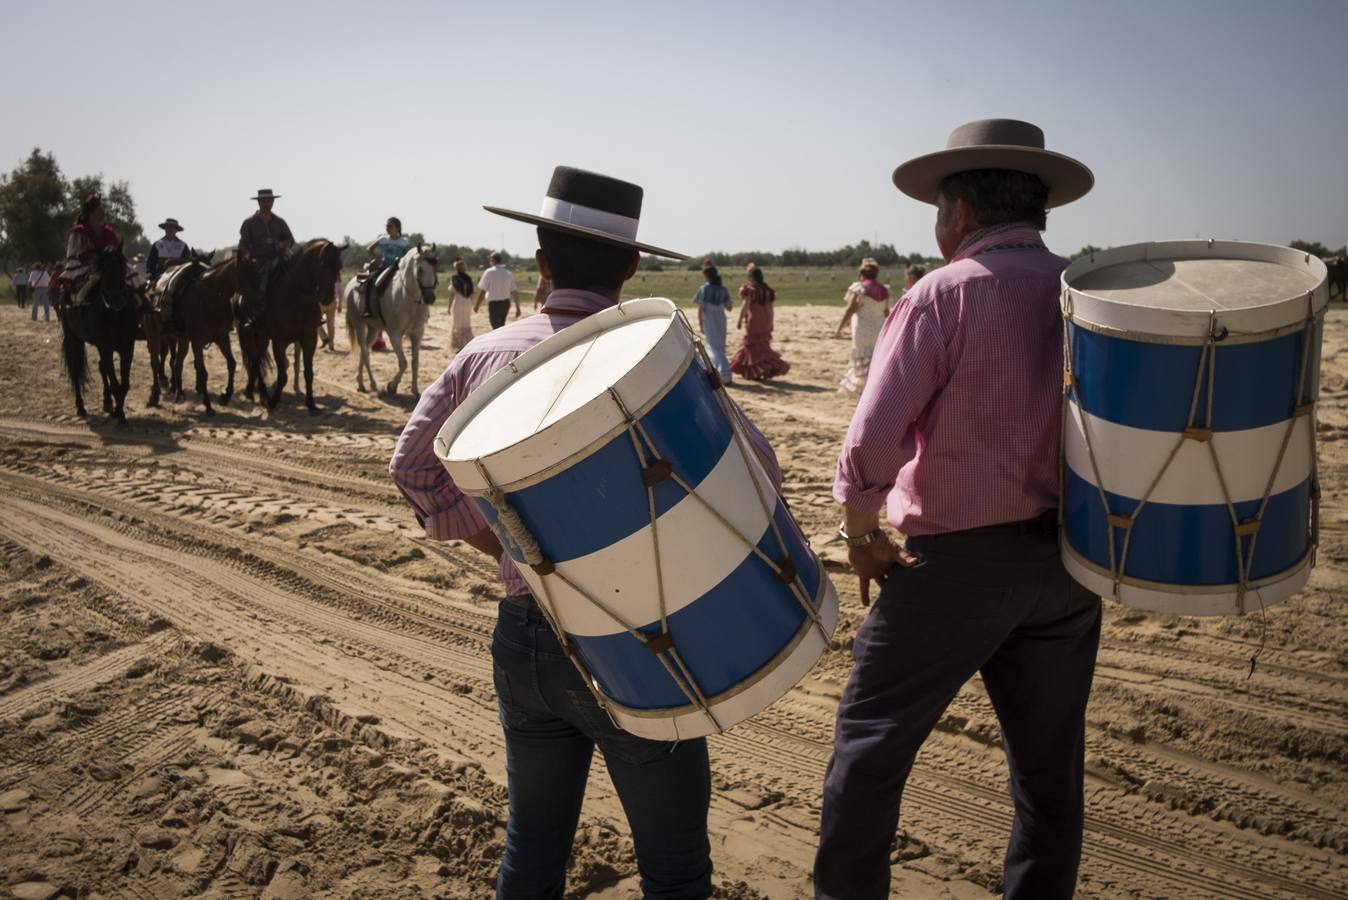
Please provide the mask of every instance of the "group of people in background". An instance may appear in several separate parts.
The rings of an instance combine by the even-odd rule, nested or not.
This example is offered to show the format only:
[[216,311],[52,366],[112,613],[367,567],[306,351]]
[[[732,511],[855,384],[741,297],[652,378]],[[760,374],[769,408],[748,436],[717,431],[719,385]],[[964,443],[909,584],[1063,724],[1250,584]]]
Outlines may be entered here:
[[[697,312],[698,325],[711,361],[722,380],[728,382],[736,375],[748,380],[765,381],[789,373],[790,365],[771,345],[774,317],[775,291],[766,283],[762,269],[753,262],[746,267],[746,280],[738,289],[741,305],[736,329],[744,331],[741,346],[732,358],[727,358],[727,312],[733,308],[733,302],[716,266],[709,260],[704,260],[702,270],[704,280],[693,299]],[[850,285],[844,296],[845,312],[834,333],[838,339],[850,322],[852,345],[847,368],[839,393],[859,395],[865,386],[873,353],[882,327],[893,305],[890,287],[879,282],[879,264],[872,258],[864,258],[859,268],[859,280]],[[927,273],[922,265],[905,265],[905,292]]]
[[18,308],[31,307],[30,319],[37,322],[38,307],[42,307],[44,321],[50,321],[51,311],[50,288],[53,274],[61,272],[61,263],[53,262],[50,267],[39,261],[26,268],[20,266],[9,276],[15,287]]

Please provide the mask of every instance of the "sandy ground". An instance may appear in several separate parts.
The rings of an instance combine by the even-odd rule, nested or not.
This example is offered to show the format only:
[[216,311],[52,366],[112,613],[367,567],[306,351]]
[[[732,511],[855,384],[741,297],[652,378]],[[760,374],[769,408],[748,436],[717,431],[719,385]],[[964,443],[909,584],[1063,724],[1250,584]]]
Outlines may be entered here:
[[[386,476],[386,461],[412,399],[357,394],[352,356],[320,351],[316,392],[324,414],[311,419],[291,396],[274,415],[240,398],[208,421],[195,398],[147,411],[146,360],[138,356],[125,427],[76,419],[58,363],[59,331],[0,308],[0,774],[0,892],[19,897],[488,897],[502,841],[506,798],[488,650],[495,609],[492,568],[464,546],[426,541]],[[1319,435],[1327,500],[1319,567],[1303,595],[1268,612],[1265,649],[1254,677],[1245,677],[1264,628],[1259,618],[1202,620],[1142,614],[1109,603],[1089,719],[1086,833],[1081,897],[1348,897],[1348,623],[1345,619],[1348,316],[1337,310],[1329,318]],[[720,897],[805,897],[834,708],[850,664],[844,649],[828,654],[796,690],[758,717],[711,742],[716,779],[710,820]],[[997,893],[1010,812],[996,720],[977,680],[960,693],[919,757],[893,852],[896,894],[967,899]],[[784,463],[788,500],[825,555],[839,558],[827,485],[851,404],[834,393],[848,345],[829,339],[837,309],[781,309],[779,347],[795,367],[783,384],[735,387],[736,396],[772,439]],[[597,761],[569,876],[571,897],[632,897],[637,889],[629,836],[610,783]],[[446,309],[436,305],[422,379],[427,384],[449,360]],[[844,608],[839,636],[845,648],[861,617],[853,578],[833,565]],[[392,355],[376,355],[381,380],[393,371]]]

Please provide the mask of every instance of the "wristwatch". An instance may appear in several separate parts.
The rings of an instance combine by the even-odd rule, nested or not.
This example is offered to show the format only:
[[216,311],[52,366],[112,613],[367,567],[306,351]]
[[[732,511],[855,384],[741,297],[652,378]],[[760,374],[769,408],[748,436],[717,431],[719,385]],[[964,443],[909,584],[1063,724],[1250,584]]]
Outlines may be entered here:
[[864,534],[856,536],[849,536],[845,530],[845,523],[840,523],[837,530],[839,535],[849,547],[856,548],[865,547],[875,542],[881,537],[882,533],[879,526]]

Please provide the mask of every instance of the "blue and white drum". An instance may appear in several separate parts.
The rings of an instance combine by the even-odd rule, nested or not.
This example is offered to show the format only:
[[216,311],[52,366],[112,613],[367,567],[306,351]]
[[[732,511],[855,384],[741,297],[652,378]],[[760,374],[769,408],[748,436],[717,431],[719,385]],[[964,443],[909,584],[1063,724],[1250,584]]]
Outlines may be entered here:
[[673,741],[722,731],[762,710],[793,687],[829,646],[837,617],[837,597],[826,574],[747,441],[744,426],[673,302],[651,298],[624,303],[579,321],[523,354],[473,392],[446,422],[436,440],[436,453],[455,482],[482,510],[597,696],[619,726],[641,737]]
[[1062,555],[1069,572],[1085,586],[1132,607],[1185,615],[1243,614],[1289,598],[1305,584],[1314,563],[1318,517],[1315,417],[1323,314],[1327,303],[1325,265],[1316,257],[1284,247],[1229,241],[1177,241],[1124,246],[1078,259],[1063,274],[1063,306],[1067,339],[1063,446]]

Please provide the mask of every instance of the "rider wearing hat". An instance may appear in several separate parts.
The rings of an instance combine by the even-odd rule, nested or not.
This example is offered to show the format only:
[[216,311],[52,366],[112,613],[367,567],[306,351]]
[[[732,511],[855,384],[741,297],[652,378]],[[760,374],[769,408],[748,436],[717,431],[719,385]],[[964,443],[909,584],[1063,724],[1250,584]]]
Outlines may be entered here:
[[379,276],[385,269],[395,266],[409,248],[409,239],[403,235],[399,217],[390,217],[386,223],[386,233],[366,248],[372,257],[369,264],[364,285],[364,298],[363,316],[368,319],[373,317],[371,302]]
[[[866,605],[872,580],[882,588],[853,642],[854,666],[839,703],[833,756],[826,771],[814,888],[819,898],[888,898],[891,858],[903,791],[919,748],[965,682],[978,673],[1000,723],[1015,812],[1004,864],[1004,893],[1010,900],[1070,898],[1074,891],[1082,841],[1085,715],[1101,625],[1100,600],[1070,577],[1060,562],[1057,522],[1063,345],[1059,302],[1060,276],[1069,262],[1044,246],[1047,209],[1079,199],[1094,185],[1091,171],[1074,159],[1044,149],[1043,131],[1024,121],[993,119],[966,124],[953,131],[946,149],[905,162],[892,174],[899,191],[936,207],[935,237],[947,265],[928,274],[900,299],[878,337],[868,379],[839,456],[832,496],[843,506],[842,535]],[[880,509],[908,542],[901,550],[880,527]]]
[[99,278],[95,265],[99,250],[121,243],[119,237],[106,221],[106,215],[100,194],[94,193],[89,195],[81,202],[80,213],[75,224],[67,233],[66,261],[61,276],[59,288],[65,298],[73,294],[73,303],[82,303]]
[[155,242],[152,246],[146,262],[146,276],[150,285],[154,284],[161,273],[169,266],[176,262],[184,261],[190,259],[190,249],[187,243],[179,239],[178,235],[183,229],[175,218],[168,218],[158,225],[164,232],[164,237]]
[[285,252],[294,245],[295,241],[287,223],[271,211],[275,200],[280,197],[270,189],[261,189],[253,198],[258,204],[258,211],[242,222],[238,250],[240,284],[245,302],[245,324],[251,324],[261,318],[264,309],[267,289],[272,275]]

